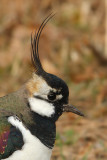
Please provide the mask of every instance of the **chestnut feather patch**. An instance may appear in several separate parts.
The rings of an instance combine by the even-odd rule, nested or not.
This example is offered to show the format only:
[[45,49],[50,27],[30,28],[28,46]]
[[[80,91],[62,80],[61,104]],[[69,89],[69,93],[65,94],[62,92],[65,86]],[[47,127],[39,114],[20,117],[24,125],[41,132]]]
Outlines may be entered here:
[[4,131],[0,133],[0,154],[4,154],[5,150],[6,147],[8,142],[8,138],[10,131],[7,129],[4,130]]

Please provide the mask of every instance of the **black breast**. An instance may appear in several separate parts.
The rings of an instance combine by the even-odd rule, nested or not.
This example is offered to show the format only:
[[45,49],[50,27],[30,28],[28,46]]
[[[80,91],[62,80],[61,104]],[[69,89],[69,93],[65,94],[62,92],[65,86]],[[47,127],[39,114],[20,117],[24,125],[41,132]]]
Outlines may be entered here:
[[32,134],[36,136],[44,145],[51,149],[53,148],[55,141],[56,133],[56,129],[55,122],[52,121],[46,117],[43,117],[33,112],[32,111],[33,120],[36,122],[34,123],[36,124],[30,125],[28,127]]

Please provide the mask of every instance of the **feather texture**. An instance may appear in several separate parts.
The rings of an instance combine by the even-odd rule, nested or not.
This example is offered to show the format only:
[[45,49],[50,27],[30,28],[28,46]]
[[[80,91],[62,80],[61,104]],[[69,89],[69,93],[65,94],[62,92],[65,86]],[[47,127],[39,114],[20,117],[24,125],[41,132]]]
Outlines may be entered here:
[[8,124],[7,118],[2,117],[2,121],[0,116],[0,160],[6,158],[8,158],[14,151],[19,150],[22,148],[23,144],[24,144],[22,135],[20,131],[14,127],[9,123]]
[[10,131],[9,132],[9,127],[4,127],[6,128],[3,127],[0,131],[1,132],[0,135],[0,154],[4,154],[5,150],[5,149],[7,146],[8,138]]

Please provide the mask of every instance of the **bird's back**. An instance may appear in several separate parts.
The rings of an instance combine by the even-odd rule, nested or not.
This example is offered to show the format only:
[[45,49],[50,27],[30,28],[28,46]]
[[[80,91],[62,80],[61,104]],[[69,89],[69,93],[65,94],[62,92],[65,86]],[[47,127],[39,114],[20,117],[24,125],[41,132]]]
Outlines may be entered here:
[[[27,94],[28,94],[23,86],[21,89],[16,92],[11,93],[3,97],[0,97],[0,122],[3,121],[1,120],[5,118],[3,117],[8,117],[12,115],[15,115],[19,117],[19,119],[26,123],[26,124],[33,123],[32,120],[30,113],[31,115],[31,111],[28,104],[27,98]],[[0,124],[1,126],[1,122]]]

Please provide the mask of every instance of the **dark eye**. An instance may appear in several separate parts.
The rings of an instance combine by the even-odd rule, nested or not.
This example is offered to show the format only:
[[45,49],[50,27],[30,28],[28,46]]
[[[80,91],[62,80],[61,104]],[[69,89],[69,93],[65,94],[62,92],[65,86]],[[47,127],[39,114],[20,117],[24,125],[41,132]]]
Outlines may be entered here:
[[52,101],[56,99],[56,93],[53,92],[49,93],[48,98],[48,99]]

